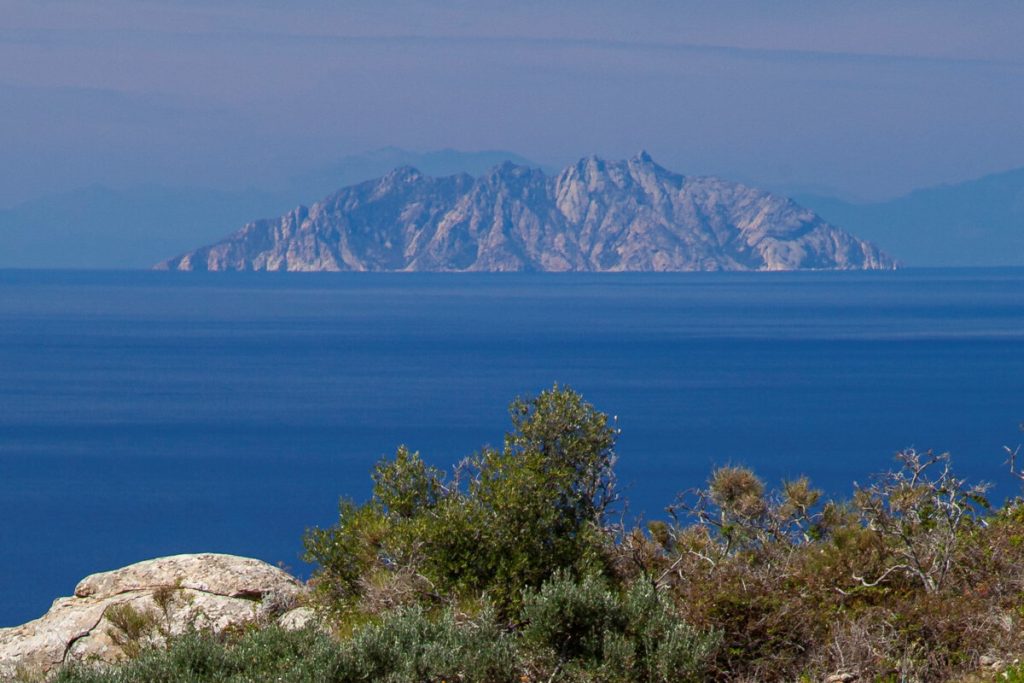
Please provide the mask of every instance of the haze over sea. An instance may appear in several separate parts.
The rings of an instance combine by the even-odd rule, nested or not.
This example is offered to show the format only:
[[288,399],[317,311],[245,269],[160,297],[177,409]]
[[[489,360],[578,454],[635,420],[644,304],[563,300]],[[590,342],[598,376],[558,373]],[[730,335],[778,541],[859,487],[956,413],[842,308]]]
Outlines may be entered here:
[[619,473],[634,515],[656,516],[682,489],[701,484],[715,464],[740,463],[752,466],[769,482],[806,473],[828,492],[847,495],[853,483],[889,466],[897,448],[950,450],[961,474],[995,481],[997,501],[1018,491],[1003,467],[1002,444],[1016,444],[1024,411],[1024,269],[829,273],[560,275],[554,274],[214,274],[0,271],[0,586],[0,626],[35,618],[84,575],[175,552],[219,551],[252,556],[307,571],[298,559],[304,527],[333,522],[338,496],[367,497],[371,464],[404,442],[438,465],[449,465],[486,443],[499,444],[508,421],[504,408],[516,394],[533,394],[556,381],[574,386],[599,408],[619,417]]

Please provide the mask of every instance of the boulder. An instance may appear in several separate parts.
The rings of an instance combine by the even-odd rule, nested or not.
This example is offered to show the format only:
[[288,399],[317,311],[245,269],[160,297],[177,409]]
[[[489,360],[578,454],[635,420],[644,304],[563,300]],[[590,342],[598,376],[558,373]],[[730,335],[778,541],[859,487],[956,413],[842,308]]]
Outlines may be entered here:
[[[144,561],[121,569],[92,575],[79,582],[73,597],[58,598],[43,617],[20,626],[0,629],[0,680],[11,678],[21,672],[32,674],[45,673],[69,661],[113,661],[192,628],[219,631],[253,621],[272,621],[296,607],[305,589],[300,580],[260,560],[220,554],[205,553],[173,556]],[[291,618],[289,624],[304,620]]]

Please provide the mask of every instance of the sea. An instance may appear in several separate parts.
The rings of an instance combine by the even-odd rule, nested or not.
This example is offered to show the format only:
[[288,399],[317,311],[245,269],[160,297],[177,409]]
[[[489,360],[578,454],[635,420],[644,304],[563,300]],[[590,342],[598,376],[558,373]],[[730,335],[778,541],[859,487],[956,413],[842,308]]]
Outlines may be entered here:
[[336,521],[338,498],[367,499],[372,465],[404,443],[438,466],[450,466],[487,444],[501,445],[510,399],[568,384],[618,421],[618,479],[628,504],[617,513],[629,522],[661,518],[678,493],[704,484],[713,468],[727,464],[751,466],[770,486],[804,474],[829,495],[842,498],[893,464],[894,453],[908,447],[951,453],[956,471],[972,481],[991,481],[996,503],[1020,493],[1020,483],[1006,471],[1004,448],[1024,441],[1018,426],[1024,418],[1024,269],[906,270],[891,272],[624,274],[325,274],[0,271],[0,627],[36,618],[85,575],[168,554],[210,551],[257,557],[308,577],[300,539],[307,528]]

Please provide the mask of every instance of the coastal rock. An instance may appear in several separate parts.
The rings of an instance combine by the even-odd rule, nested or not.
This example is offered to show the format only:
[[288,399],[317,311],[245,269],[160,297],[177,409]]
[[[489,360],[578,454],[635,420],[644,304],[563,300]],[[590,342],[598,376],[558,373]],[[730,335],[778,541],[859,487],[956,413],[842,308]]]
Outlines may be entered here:
[[155,268],[177,270],[362,271],[732,271],[822,269],[892,269],[894,262],[870,243],[860,240],[785,197],[717,178],[683,176],[659,166],[644,152],[627,161],[607,161],[594,157],[583,159],[552,177],[537,169],[506,162],[477,178],[464,174],[432,179],[409,167],[398,168],[379,179],[348,187],[308,208],[300,207],[279,218],[251,222],[222,241],[162,262]]
[[305,589],[301,582],[283,571],[259,560],[220,554],[192,554],[167,557],[142,562],[117,570],[91,575],[77,585],[74,596],[57,599],[45,615],[22,626],[0,629],[0,679],[13,678],[18,672],[45,673],[67,662],[81,660],[114,661],[132,649],[156,642],[190,628],[220,630],[255,620],[273,619],[295,607]]

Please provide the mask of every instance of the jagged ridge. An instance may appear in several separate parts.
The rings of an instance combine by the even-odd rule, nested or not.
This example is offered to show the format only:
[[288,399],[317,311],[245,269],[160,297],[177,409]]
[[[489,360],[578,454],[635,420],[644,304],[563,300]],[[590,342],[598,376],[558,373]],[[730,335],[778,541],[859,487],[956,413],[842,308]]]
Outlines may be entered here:
[[477,179],[465,174],[432,179],[409,167],[398,168],[381,178],[346,188],[307,209],[301,206],[279,218],[252,222],[222,241],[162,262],[156,268],[183,270],[364,271],[708,271],[826,269],[889,269],[894,261],[873,246],[828,223],[809,210],[784,197],[713,177],[688,177],[668,171],[643,152],[629,160],[610,162],[591,156],[550,177],[539,170],[506,162]]

